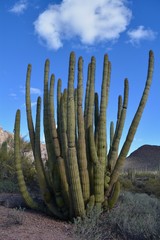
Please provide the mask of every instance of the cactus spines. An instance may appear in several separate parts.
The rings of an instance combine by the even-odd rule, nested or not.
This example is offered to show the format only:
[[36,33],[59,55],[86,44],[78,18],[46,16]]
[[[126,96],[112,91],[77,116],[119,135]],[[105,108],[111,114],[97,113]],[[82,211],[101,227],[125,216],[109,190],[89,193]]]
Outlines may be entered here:
[[[88,71],[85,95],[84,110],[83,109],[83,59],[81,56],[78,61],[78,79],[76,89],[74,88],[75,72],[75,55],[73,51],[70,55],[68,81],[68,85],[66,89],[62,90],[62,83],[60,79],[58,80],[57,91],[57,108],[56,110],[54,100],[55,78],[53,73],[49,80],[49,68],[50,62],[46,59],[44,70],[43,118],[43,124],[48,158],[47,163],[47,167],[45,168],[41,157],[40,144],[40,120],[41,98],[38,96],[35,128],[32,120],[30,86],[31,65],[28,66],[26,81],[26,108],[29,134],[37,172],[39,185],[45,205],[45,209],[32,199],[28,191],[24,180],[19,152],[20,130],[20,110],[17,111],[15,122],[15,158],[16,168],[19,186],[26,203],[32,208],[39,209],[46,212],[46,207],[48,213],[61,219],[72,219],[75,217],[83,217],[88,214],[95,208],[104,211],[113,207],[117,201],[120,190],[120,184],[118,178],[122,168],[135,134],[145,106],[148,96],[152,79],[154,60],[153,52],[150,50],[149,57],[148,73],[145,87],[138,107],[121,150],[119,152],[119,144],[123,131],[128,101],[128,79],[124,80],[124,89],[123,100],[121,94],[118,98],[117,120],[114,128],[113,122],[111,122],[110,129],[110,142],[109,149],[107,149],[107,131],[106,126],[108,113],[107,109],[109,93],[111,70],[111,64],[106,53],[104,57],[103,71],[100,98],[98,92],[95,92],[95,69],[96,61],[93,56],[88,66]],[[57,109],[57,122],[54,116]]]

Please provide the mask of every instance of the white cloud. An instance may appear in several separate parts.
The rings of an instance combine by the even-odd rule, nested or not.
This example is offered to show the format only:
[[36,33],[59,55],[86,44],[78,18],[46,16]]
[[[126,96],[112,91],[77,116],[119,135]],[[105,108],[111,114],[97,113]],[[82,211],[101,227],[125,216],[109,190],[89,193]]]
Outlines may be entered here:
[[31,94],[36,94],[40,95],[41,94],[41,90],[40,89],[31,87],[30,90]]
[[13,93],[10,93],[9,96],[13,97],[17,97],[17,94]]
[[127,33],[130,39],[129,42],[131,42],[134,46],[134,44],[138,44],[141,42],[139,41],[146,40],[154,40],[156,37],[157,33],[152,30],[148,28],[149,29],[145,29],[145,27],[143,26],[138,26],[137,28],[129,31]]
[[37,102],[31,102],[31,107],[33,107],[37,105]]
[[[30,90],[30,94],[35,95],[41,95],[41,90],[39,88],[35,88],[31,87]],[[25,87],[24,86],[20,86],[20,92],[24,94],[25,94]]]
[[15,13],[16,14],[20,14],[24,13],[24,12],[27,8],[28,2],[27,4],[27,0],[21,0],[16,3],[14,5],[9,11]]
[[78,37],[81,43],[87,45],[91,45],[102,42],[111,41],[118,39],[121,33],[126,30],[126,28],[130,21],[131,17],[131,11],[127,7],[125,3],[128,1],[124,0],[80,0],[64,0],[59,4],[49,5],[47,10],[40,14],[38,18],[34,23],[35,31],[42,40],[47,44],[48,48],[56,50],[63,46],[64,40],[71,40]]

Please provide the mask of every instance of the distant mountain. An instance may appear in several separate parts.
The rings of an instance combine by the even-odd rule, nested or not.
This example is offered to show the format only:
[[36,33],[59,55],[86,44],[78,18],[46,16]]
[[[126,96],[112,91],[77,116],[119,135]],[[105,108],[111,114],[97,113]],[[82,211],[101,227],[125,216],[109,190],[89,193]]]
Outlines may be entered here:
[[125,169],[133,168],[135,169],[142,170],[146,169],[147,170],[157,170],[160,166],[160,146],[152,145],[143,145],[133,152],[126,158]]

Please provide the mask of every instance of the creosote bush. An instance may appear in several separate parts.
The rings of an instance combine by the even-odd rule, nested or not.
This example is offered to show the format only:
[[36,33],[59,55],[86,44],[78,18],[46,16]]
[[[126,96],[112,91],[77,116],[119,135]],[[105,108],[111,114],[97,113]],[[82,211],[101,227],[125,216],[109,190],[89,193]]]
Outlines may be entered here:
[[[35,125],[34,127],[32,116],[30,90],[31,64],[28,65],[26,80],[26,109],[28,126],[31,144],[33,152],[40,190],[45,204],[47,213],[61,219],[72,219],[78,217],[84,218],[95,208],[104,211],[113,207],[118,198],[120,190],[119,175],[122,169],[143,112],[148,96],[152,80],[154,60],[153,52],[150,50],[147,79],[140,102],[129,129],[126,138],[120,151],[119,150],[119,145],[125,121],[128,102],[128,96],[129,86],[128,79],[124,79],[124,95],[118,97],[118,104],[116,124],[111,123],[110,132],[110,144],[107,143],[106,112],[108,103],[111,71],[111,64],[106,53],[104,57],[101,91],[100,96],[95,90],[95,76],[96,60],[93,56],[88,66],[87,84],[86,85],[84,107],[83,106],[83,57],[78,58],[77,85],[75,89],[75,65],[76,63],[74,51],[70,53],[68,80],[68,87],[62,90],[62,82],[59,78],[57,86],[57,105],[56,110],[54,105],[55,95],[54,97],[55,79],[54,73],[49,77],[50,60],[46,59],[44,70],[43,116],[43,123],[46,146],[48,157],[47,163],[48,169],[45,168],[41,157],[40,144],[40,128],[41,96],[37,100],[37,108]],[[20,110],[17,110],[15,121],[15,161],[17,174],[20,190],[26,202],[31,208],[45,210],[42,206],[32,198],[26,186],[19,156],[20,148],[19,144],[20,138]]]

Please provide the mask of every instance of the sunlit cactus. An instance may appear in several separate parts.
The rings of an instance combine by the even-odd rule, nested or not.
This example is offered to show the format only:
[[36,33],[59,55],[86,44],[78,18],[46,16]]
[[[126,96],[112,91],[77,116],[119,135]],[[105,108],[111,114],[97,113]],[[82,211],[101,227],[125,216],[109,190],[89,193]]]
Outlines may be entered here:
[[50,60],[46,59],[44,70],[43,118],[43,123],[48,159],[45,167],[41,157],[40,144],[40,124],[41,96],[37,100],[37,111],[35,125],[33,124],[31,106],[30,87],[31,65],[28,65],[26,81],[26,109],[29,134],[36,167],[39,185],[44,203],[41,205],[33,199],[27,189],[24,179],[19,155],[20,123],[20,110],[17,110],[15,122],[15,159],[19,186],[23,197],[29,207],[43,211],[60,219],[72,219],[76,217],[83,217],[95,207],[102,211],[108,209],[113,208],[118,198],[120,190],[120,184],[118,179],[135,134],[147,100],[152,80],[154,57],[152,50],[149,54],[148,74],[146,82],[142,96],[138,107],[129,129],[126,139],[123,144],[120,150],[119,145],[122,134],[125,121],[128,101],[129,84],[126,78],[124,82],[124,93],[123,100],[121,94],[118,98],[117,118],[114,130],[114,123],[111,121],[110,130],[110,142],[107,144],[107,136],[108,132],[106,128],[107,116],[106,112],[108,103],[111,69],[111,64],[106,53],[104,60],[101,89],[101,94],[95,93],[95,78],[96,60],[93,56],[88,66],[84,105],[83,108],[83,59],[81,56],[78,61],[77,81],[77,85],[75,88],[76,61],[74,51],[70,55],[68,81],[68,86],[62,91],[62,82],[59,78],[57,86],[57,107],[55,107],[54,101],[55,77],[53,74],[49,77]]

